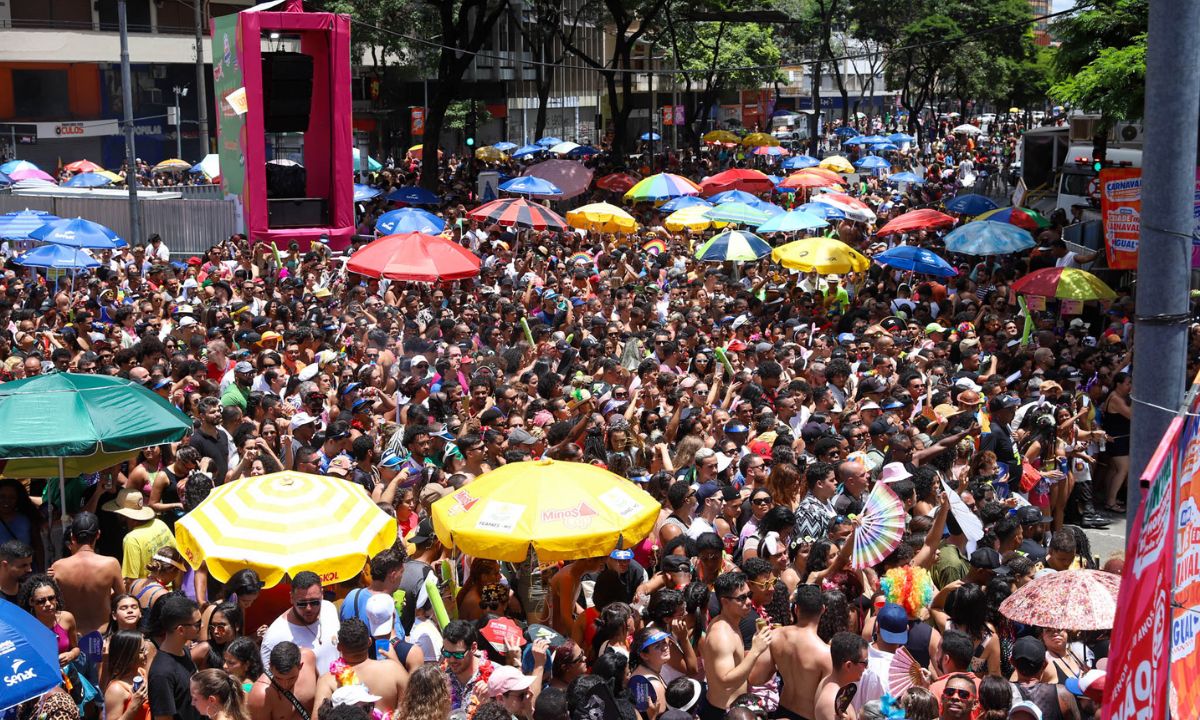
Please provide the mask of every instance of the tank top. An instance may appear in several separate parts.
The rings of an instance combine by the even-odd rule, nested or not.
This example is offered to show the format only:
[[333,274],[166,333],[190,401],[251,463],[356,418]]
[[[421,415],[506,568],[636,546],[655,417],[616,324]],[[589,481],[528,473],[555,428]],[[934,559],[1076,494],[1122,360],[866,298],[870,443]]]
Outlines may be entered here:
[[1033,702],[1041,711],[1043,720],[1064,720],[1058,701],[1057,686],[1039,682],[1029,684],[1018,684],[1017,689],[1023,699]]
[[906,648],[921,667],[927,667],[931,661],[929,651],[932,629],[927,623],[919,620],[912,620],[909,624],[908,640],[905,645]]
[[56,637],[57,647],[58,654],[66,653],[70,648],[70,642],[69,635],[65,629],[56,621],[52,628],[51,628]]

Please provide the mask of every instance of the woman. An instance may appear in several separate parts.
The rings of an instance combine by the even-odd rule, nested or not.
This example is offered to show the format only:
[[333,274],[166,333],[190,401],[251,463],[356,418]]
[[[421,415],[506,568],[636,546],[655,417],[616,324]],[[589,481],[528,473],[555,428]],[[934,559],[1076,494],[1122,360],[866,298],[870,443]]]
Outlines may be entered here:
[[630,645],[631,637],[636,627],[637,616],[629,605],[623,602],[612,602],[601,609],[597,625],[597,630],[592,642],[594,657],[600,657],[607,649],[627,657],[630,653]]
[[140,633],[121,629],[109,638],[107,667],[109,679],[104,692],[105,716],[108,720],[149,720],[148,685],[146,681],[146,652],[143,638]]
[[[459,619],[475,622],[488,614],[507,615],[513,607],[513,594],[510,588],[501,582],[502,576],[498,561],[476,558],[471,563],[469,578],[458,594],[456,600],[459,610]],[[519,614],[519,603],[516,608]]]
[[987,621],[988,603],[983,589],[975,584],[957,581],[947,584],[934,598],[930,611],[939,632],[944,632],[948,629],[958,630],[966,634],[974,644],[973,656],[968,670],[980,676],[986,674],[999,674],[1001,655],[999,637],[994,627]]
[[668,588],[653,591],[643,616],[647,624],[670,633],[674,647],[667,660],[667,664],[660,669],[659,673],[667,684],[679,677],[688,677],[696,675],[699,669],[699,664],[691,638],[691,629],[688,623],[687,605],[682,591]]
[[423,665],[410,675],[402,710],[395,713],[395,717],[411,720],[444,720],[451,715],[451,701],[445,674],[438,665],[433,663]]
[[634,634],[632,648],[635,652],[631,658],[634,669],[628,681],[628,687],[635,706],[646,720],[652,720],[666,711],[666,683],[660,673],[671,655],[671,634],[652,626],[646,626]]
[[113,597],[111,603],[110,620],[105,631],[105,636],[110,637],[119,631],[138,631],[141,625],[142,609],[136,598],[132,595],[123,593]]
[[797,508],[805,493],[802,486],[804,477],[799,468],[793,463],[782,462],[773,466],[766,482],[766,487],[777,506],[783,506],[793,511]]
[[0,544],[12,540],[17,540],[33,548],[35,567],[40,567],[44,553],[41,537],[42,518],[23,484],[14,478],[0,479]]
[[1032,418],[1030,433],[1023,444],[1022,459],[1040,472],[1042,480],[1028,490],[1030,503],[1044,507],[1052,517],[1057,515],[1053,527],[1054,531],[1059,529],[1069,490],[1067,472],[1067,446],[1059,437],[1057,425],[1053,413],[1047,412]]
[[1108,512],[1123,516],[1126,511],[1124,504],[1117,501],[1117,496],[1127,478],[1130,465],[1130,432],[1132,413],[1131,403],[1132,377],[1129,373],[1120,372],[1113,376],[1113,389],[1101,405],[1101,426],[1111,439],[1107,441],[1105,448],[1108,460],[1108,470],[1106,476],[1106,497],[1104,508]]
[[396,514],[398,533],[400,537],[407,537],[412,530],[419,524],[420,519],[417,512],[418,497],[414,486],[397,488],[394,503]]
[[550,686],[565,691],[573,680],[587,673],[587,659],[583,650],[571,640],[568,640],[553,651],[552,668],[552,676],[549,683]]
[[[263,583],[255,571],[251,569],[243,569],[233,574],[225,584],[223,602],[228,603],[235,603],[240,611],[243,618],[259,596],[263,587]],[[208,623],[211,616],[219,604],[208,605],[202,613],[202,625],[199,640],[208,640]],[[264,626],[258,629],[259,636],[266,630]]]
[[56,583],[48,574],[35,574],[25,581],[21,587],[18,598],[18,604],[53,632],[56,637],[57,649],[60,666],[68,665],[80,657],[82,652],[78,645],[78,638],[75,619],[72,613],[62,610],[61,593]]
[[220,669],[209,668],[198,672],[192,676],[190,684],[192,703],[198,713],[212,720],[251,720],[245,702],[245,693],[241,690],[240,682],[229,673]]
[[741,551],[741,557],[745,558],[745,548],[747,539],[755,535],[764,516],[774,506],[770,491],[765,488],[757,488],[751,492],[749,499],[751,515],[739,532],[739,540]]
[[920,687],[910,687],[901,698],[899,705],[903,709],[906,720],[938,720],[940,713],[938,699],[927,689]]
[[1086,647],[1082,648],[1086,656],[1081,657],[1076,654],[1075,649],[1071,647],[1070,634],[1066,629],[1043,628],[1041,632],[1041,639],[1046,648],[1047,669],[1046,674],[1054,676],[1044,678],[1045,681],[1061,684],[1065,683],[1067,679],[1072,677],[1079,678],[1089,670],[1091,664],[1088,660]]
[[264,670],[258,645],[253,639],[246,637],[238,637],[229,643],[224,649],[223,669],[238,679],[244,692],[249,692],[252,688],[255,681],[262,676]]
[[173,589],[180,589],[181,581],[186,569],[182,556],[174,547],[165,546],[156,551],[146,566],[148,576],[134,581],[130,586],[130,593],[137,599],[143,610],[148,612],[159,599]]
[[795,523],[795,513],[789,508],[783,505],[777,505],[770,508],[762,517],[755,534],[746,538],[742,551],[742,561],[757,557],[761,554],[760,550],[762,541],[769,533],[774,533],[784,541],[786,547],[786,539]]
[[219,668],[223,666],[225,649],[234,640],[243,635],[243,615],[237,603],[224,602],[217,605],[209,617],[207,640],[193,645],[190,652],[194,663],[199,668]]
[[987,676],[980,681],[979,688],[979,695],[978,700],[980,713],[977,720],[1007,720],[1013,699],[1011,683],[1003,677],[997,676]]

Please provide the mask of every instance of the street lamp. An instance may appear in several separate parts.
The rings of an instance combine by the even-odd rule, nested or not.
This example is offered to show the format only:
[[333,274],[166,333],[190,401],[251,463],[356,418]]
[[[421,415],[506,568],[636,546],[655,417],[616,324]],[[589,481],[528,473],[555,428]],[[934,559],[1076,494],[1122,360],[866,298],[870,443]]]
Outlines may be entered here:
[[182,159],[182,120],[180,112],[180,98],[188,95],[188,86],[174,86],[173,89],[175,96],[175,104],[174,111],[176,127],[176,144],[177,150],[176,157]]

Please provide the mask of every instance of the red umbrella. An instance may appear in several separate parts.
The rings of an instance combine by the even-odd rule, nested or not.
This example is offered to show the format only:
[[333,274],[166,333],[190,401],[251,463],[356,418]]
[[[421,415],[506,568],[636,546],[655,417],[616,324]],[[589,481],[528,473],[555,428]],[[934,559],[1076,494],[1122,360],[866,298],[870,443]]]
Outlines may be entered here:
[[840,185],[840,178],[836,181],[828,178],[822,175],[807,173],[796,173],[786,178],[778,187],[782,189],[808,189]]
[[629,173],[615,173],[604,176],[595,182],[596,187],[618,193],[623,194],[635,185],[641,178]]
[[911,211],[891,220],[875,233],[881,235],[912,232],[917,230],[949,227],[955,224],[955,219],[948,215],[932,209],[920,209]]
[[348,271],[375,278],[404,281],[433,282],[465,279],[477,276],[480,271],[480,258],[465,248],[443,237],[416,233],[404,235],[391,235],[382,237],[370,243],[352,255],[346,266]]
[[104,170],[102,166],[85,159],[70,163],[64,166],[65,170],[76,173],[86,173]]
[[762,172],[751,169],[731,169],[716,174],[708,178],[701,183],[702,194],[708,196],[730,190],[741,190],[748,193],[757,194],[770,192],[774,189],[774,185],[770,178]]
[[504,226],[515,226],[541,230],[545,229],[562,230],[568,227],[566,220],[552,211],[535,203],[530,203],[522,198],[505,198],[488,203],[470,212],[470,217],[481,222],[488,222]]
[[812,167],[800,170],[797,174],[810,175],[815,175],[827,178],[833,182],[841,184],[845,181],[839,174],[825,168],[819,167]]

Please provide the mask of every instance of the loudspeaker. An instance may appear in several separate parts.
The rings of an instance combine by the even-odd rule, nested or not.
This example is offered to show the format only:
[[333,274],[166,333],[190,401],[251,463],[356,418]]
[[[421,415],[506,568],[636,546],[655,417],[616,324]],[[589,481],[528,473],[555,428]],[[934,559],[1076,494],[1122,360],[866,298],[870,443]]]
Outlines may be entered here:
[[313,88],[313,57],[301,53],[283,52],[272,52],[262,54],[262,79],[264,103],[264,124],[266,132],[304,132],[308,130]]
[[300,165],[281,165],[273,163],[267,163],[265,167],[266,172],[267,194],[268,199],[283,198],[302,198],[306,196],[306,170]]
[[328,225],[328,218],[327,201],[322,198],[297,198],[293,199],[268,199],[268,229],[288,228],[321,227]]

